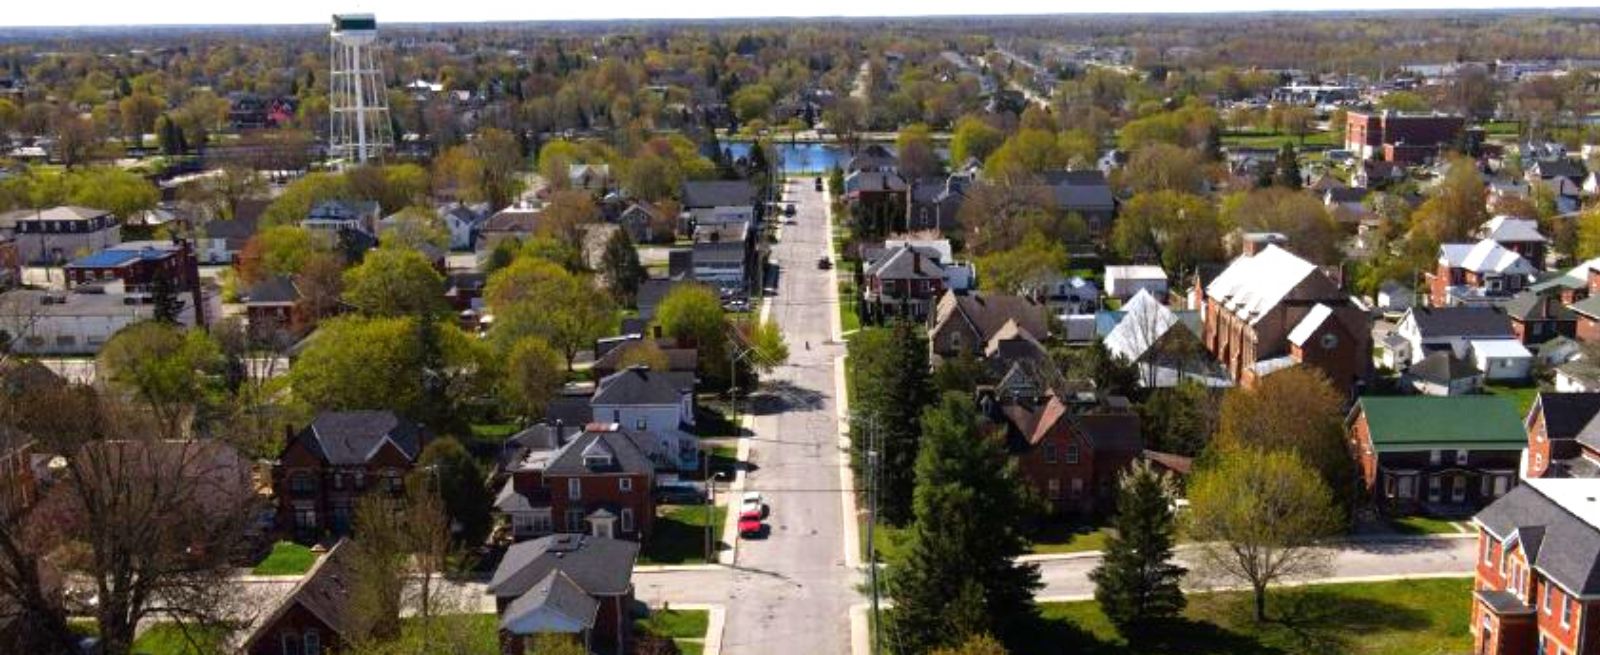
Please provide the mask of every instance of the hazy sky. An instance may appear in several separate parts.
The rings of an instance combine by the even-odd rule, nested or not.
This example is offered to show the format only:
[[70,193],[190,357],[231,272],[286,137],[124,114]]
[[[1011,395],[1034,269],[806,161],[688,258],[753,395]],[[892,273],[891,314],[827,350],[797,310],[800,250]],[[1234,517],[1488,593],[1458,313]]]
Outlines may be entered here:
[[959,2],[952,0],[822,0],[775,2],[748,0],[691,0],[674,2],[627,0],[576,2],[569,0],[536,0],[521,2],[486,0],[334,0],[277,0],[264,2],[244,0],[5,0],[0,16],[0,27],[46,25],[321,23],[332,11],[376,13],[381,22],[402,22],[648,18],[684,18],[778,16],[888,16],[954,14],[1029,14],[1079,12],[1190,12],[1319,9],[1412,9],[1598,6],[1600,0],[1348,0],[1332,3],[1298,0],[1129,0],[1115,3],[1062,0],[985,0],[981,2]]

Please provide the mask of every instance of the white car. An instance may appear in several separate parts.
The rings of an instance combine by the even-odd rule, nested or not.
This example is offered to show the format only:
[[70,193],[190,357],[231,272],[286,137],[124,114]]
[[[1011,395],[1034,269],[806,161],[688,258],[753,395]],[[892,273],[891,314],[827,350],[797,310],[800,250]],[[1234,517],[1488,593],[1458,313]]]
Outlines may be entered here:
[[760,492],[756,491],[751,491],[743,494],[742,498],[740,511],[741,515],[747,512],[754,511],[758,512],[760,516],[764,518],[767,514],[767,507]]

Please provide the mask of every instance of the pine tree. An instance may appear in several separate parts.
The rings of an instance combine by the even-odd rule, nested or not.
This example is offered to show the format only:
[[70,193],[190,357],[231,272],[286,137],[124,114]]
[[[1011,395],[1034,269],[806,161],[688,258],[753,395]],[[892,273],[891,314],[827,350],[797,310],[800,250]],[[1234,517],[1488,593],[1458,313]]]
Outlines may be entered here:
[[915,483],[914,468],[917,460],[920,438],[919,417],[934,400],[929,366],[927,342],[919,327],[909,322],[897,320],[873,347],[880,351],[861,358],[858,389],[860,415],[873,421],[871,426],[858,426],[853,432],[860,436],[852,441],[858,448],[858,465],[870,438],[875,438],[882,456],[880,464],[880,519],[888,524],[903,525],[912,519],[912,500]]
[[179,322],[183,305],[177,296],[177,291],[170,275],[159,275],[154,278],[151,288],[154,320],[175,325]]
[[1113,522],[1114,533],[1107,541],[1101,564],[1089,574],[1096,587],[1095,596],[1105,614],[1129,639],[1143,633],[1150,624],[1178,616],[1186,603],[1179,585],[1186,570],[1172,562],[1175,533],[1175,519],[1171,502],[1175,495],[1170,478],[1144,462],[1137,462],[1119,479],[1118,512]]
[[936,648],[956,646],[976,635],[991,634],[1003,641],[1014,641],[1032,627],[1037,617],[1033,594],[1041,587],[1037,566],[1015,560],[1026,551],[1027,541],[1021,530],[1037,513],[1039,505],[1026,489],[998,439],[986,437],[980,429],[973,404],[964,394],[950,393],[924,415],[922,447],[916,461],[915,521],[904,554],[889,563],[889,594],[897,603],[888,616],[888,634],[898,653],[924,653]]
[[1296,152],[1293,146],[1286,142],[1281,148],[1277,156],[1275,177],[1273,181],[1275,185],[1296,190],[1302,188],[1303,182]]
[[608,240],[602,256],[602,268],[607,286],[619,304],[632,306],[639,287],[647,276],[647,272],[640,262],[637,250],[626,231],[619,229]]

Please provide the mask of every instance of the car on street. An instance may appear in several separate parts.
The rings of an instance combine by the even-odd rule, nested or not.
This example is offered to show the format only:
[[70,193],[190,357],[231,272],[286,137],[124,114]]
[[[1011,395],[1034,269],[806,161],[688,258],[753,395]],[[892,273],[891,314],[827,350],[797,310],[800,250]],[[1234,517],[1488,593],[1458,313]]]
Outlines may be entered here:
[[758,537],[762,535],[764,531],[764,524],[758,519],[741,517],[738,526],[740,536],[747,538]]
[[741,519],[752,514],[758,519],[763,519],[767,517],[769,509],[760,493],[755,491],[751,491],[744,494],[741,500],[741,504],[740,511]]
[[826,256],[822,256],[824,257],[819,258],[817,265],[820,270],[829,270],[832,266],[831,260]]
[[790,217],[794,217],[796,214],[796,206],[791,203],[785,206],[784,212],[785,216]]
[[815,191],[819,192],[823,192],[823,182],[821,177],[815,177],[814,187]]

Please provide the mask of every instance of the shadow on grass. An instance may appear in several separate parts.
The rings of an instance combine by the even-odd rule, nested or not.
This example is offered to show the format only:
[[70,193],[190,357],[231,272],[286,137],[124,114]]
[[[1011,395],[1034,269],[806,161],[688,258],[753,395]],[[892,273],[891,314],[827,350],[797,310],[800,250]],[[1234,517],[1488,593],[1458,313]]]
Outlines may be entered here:
[[726,407],[718,405],[715,406],[700,402],[695,409],[695,424],[691,432],[699,437],[705,438],[720,437],[746,437],[749,433],[735,423],[726,412]]
[[[707,532],[705,512],[701,507],[685,507],[656,517],[652,533],[641,554],[642,563],[669,564],[702,563],[706,561],[706,544]],[[719,539],[722,531],[721,520],[725,510],[718,508],[713,517],[710,532],[713,547],[716,553],[731,547]]]

